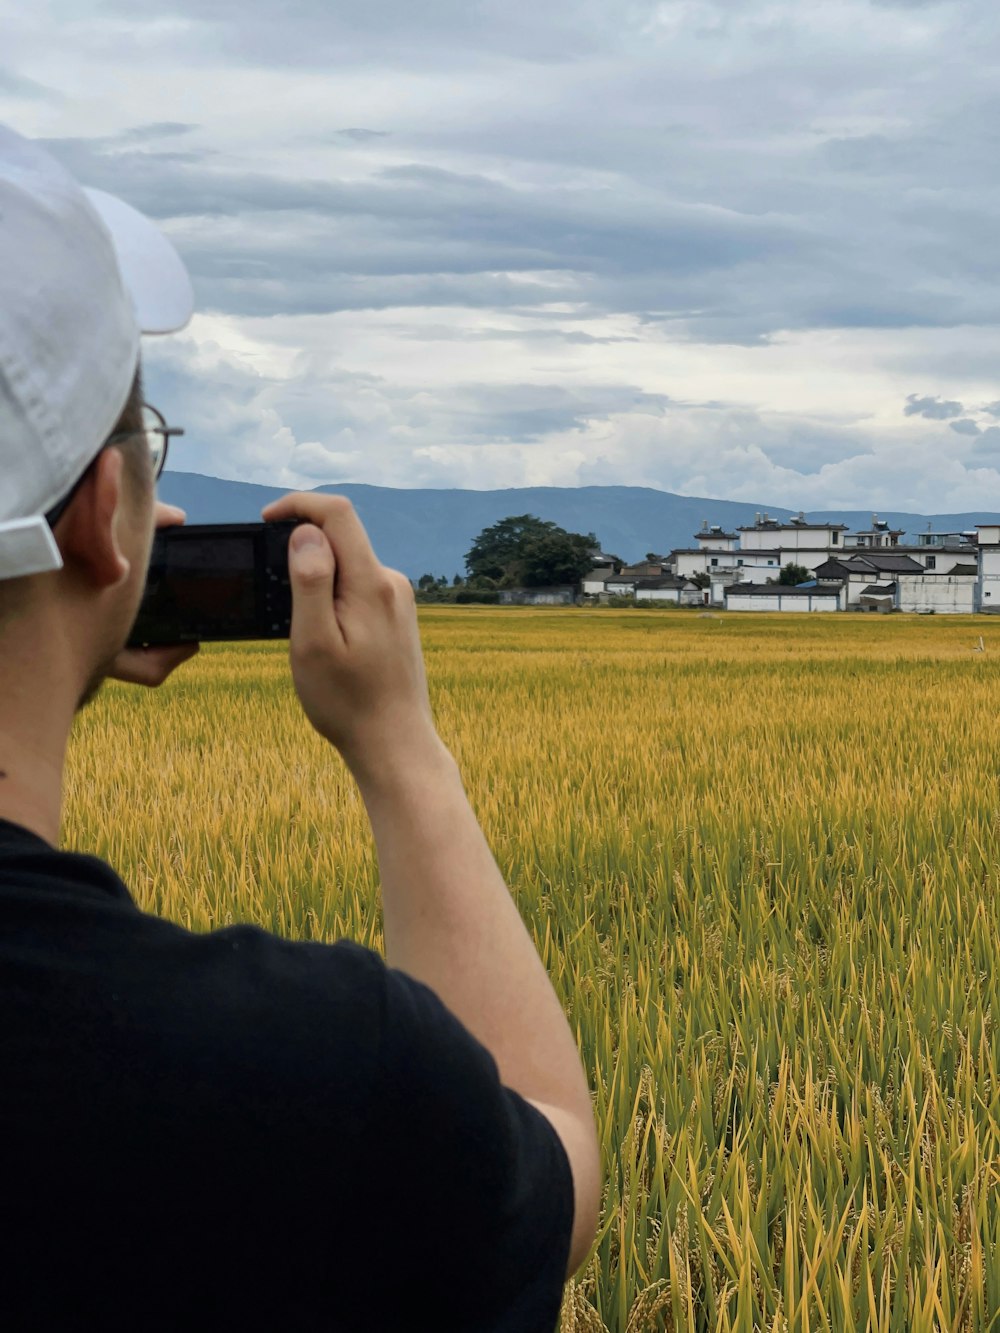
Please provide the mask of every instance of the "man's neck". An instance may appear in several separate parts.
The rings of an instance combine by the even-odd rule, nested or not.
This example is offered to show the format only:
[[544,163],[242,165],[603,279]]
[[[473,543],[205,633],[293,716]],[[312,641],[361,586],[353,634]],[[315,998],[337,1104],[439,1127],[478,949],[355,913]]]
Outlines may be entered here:
[[[58,845],[61,807],[61,771],[56,776],[53,782],[51,773],[37,771],[23,778],[11,779],[20,766],[8,757],[3,760],[12,767],[0,771],[0,818],[20,826],[37,835],[53,846]],[[0,748],[7,754],[9,748],[4,737],[0,736]],[[54,787],[56,792],[55,799],[51,794]]]
[[63,769],[76,703],[74,686],[64,673],[51,665],[32,674],[22,671],[15,674],[10,663],[4,663],[0,676],[0,817],[22,826],[54,845],[58,844],[61,815]]

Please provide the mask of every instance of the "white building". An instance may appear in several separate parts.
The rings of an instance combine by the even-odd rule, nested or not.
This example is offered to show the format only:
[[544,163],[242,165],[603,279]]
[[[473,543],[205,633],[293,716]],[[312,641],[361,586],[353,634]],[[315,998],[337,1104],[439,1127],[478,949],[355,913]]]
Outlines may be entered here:
[[602,593],[607,596],[634,596],[636,589],[636,584],[640,576],[636,575],[619,574],[611,576],[606,580]]
[[[809,523],[802,512],[786,521],[758,513],[754,522],[730,532],[705,520],[692,548],[677,548],[666,558],[671,572],[682,580],[707,573],[710,586],[701,593],[704,604],[728,605],[732,593],[741,609],[764,609],[765,596],[742,591],[775,578],[789,562],[813,572],[824,593],[843,582],[843,609],[934,611],[956,613],[970,610],[1000,610],[1000,525],[977,525],[977,531],[919,533],[911,544],[899,545],[903,533],[873,513],[870,528],[851,532],[841,523]],[[794,594],[782,595],[782,605],[790,604]]]
[[877,552],[873,550],[863,555],[859,553],[832,558],[817,567],[816,576],[822,585],[829,586],[842,582],[847,590],[847,609],[875,605],[869,599],[888,596],[895,606],[896,582],[924,573],[924,567],[910,556],[903,554]]
[[806,521],[804,513],[785,521],[770,519],[766,513],[762,516],[758,515],[754,525],[739,527],[742,554],[777,547],[780,564],[794,562],[812,570],[830,556],[831,551],[842,549],[842,535],[848,530],[845,524],[813,524]]
[[689,580],[668,575],[657,578],[641,579],[636,582],[635,593],[636,602],[670,602],[680,605],[694,605],[702,603],[702,590],[694,583]]
[[597,595],[604,592],[606,581],[614,576],[614,568],[602,567],[592,571],[581,579],[581,592],[586,595]]
[[929,573],[946,574],[953,573],[957,566],[966,565],[971,562],[978,563],[978,549],[977,545],[961,544],[953,544],[945,546],[918,545],[897,548],[902,553],[906,553],[923,566]]
[[977,524],[979,552],[978,611],[989,612],[1000,610],[1000,524]]
[[846,605],[846,584],[839,587],[807,586],[786,586],[775,584],[736,584],[725,591],[725,609],[735,611],[830,612],[844,610]]
[[707,520],[703,520],[702,530],[695,535],[698,542],[700,550],[716,552],[721,551],[731,551],[737,549],[739,538],[737,533],[725,532],[720,525],[709,526]]
[[978,561],[978,541],[976,531],[954,532],[934,532],[928,527],[927,531],[917,534],[914,543],[894,546],[895,553],[906,554],[918,562],[929,572],[947,574],[954,572],[956,566]]
[[739,570],[745,567],[753,569],[765,568],[775,573],[779,570],[780,550],[776,547],[771,549],[748,552],[738,549],[728,551],[691,548],[680,548],[670,553],[670,563],[678,577],[690,577],[696,573],[710,573],[715,570]]
[[845,549],[887,549],[895,547],[898,543],[898,538],[903,534],[903,530],[890,530],[887,520],[879,520],[877,513],[872,513],[872,525],[870,529],[844,534],[843,545]]

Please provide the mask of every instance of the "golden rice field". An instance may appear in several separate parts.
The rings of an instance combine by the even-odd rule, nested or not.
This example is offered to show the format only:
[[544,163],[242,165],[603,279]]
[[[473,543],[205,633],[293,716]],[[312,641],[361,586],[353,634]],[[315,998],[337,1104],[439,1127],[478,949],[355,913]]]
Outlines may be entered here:
[[[987,618],[729,614],[707,619],[695,612],[424,607],[419,611],[438,729],[461,764],[470,798],[569,1014],[591,1080],[607,1181],[599,1236],[564,1304],[562,1332],[665,1330],[976,1330],[1000,1327],[1000,622]],[[244,919],[290,936],[331,940],[343,934],[380,947],[377,864],[363,806],[339,757],[309,730],[292,692],[283,643],[209,647],[159,694],[112,686],[79,718],[70,766],[63,841],[102,854],[120,869],[142,905],[200,930]]]

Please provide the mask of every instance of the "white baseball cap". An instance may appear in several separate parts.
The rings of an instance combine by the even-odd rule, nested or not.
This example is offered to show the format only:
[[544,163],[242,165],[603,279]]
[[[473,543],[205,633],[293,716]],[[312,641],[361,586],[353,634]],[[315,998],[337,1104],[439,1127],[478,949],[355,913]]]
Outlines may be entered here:
[[60,569],[63,559],[44,515],[69,492],[99,451],[121,415],[131,390],[139,357],[140,334],[165,333],[184,328],[193,313],[193,292],[187,271],[170,241],[149,219],[121,200],[96,189],[85,189],[41,147],[0,124],[0,580]]

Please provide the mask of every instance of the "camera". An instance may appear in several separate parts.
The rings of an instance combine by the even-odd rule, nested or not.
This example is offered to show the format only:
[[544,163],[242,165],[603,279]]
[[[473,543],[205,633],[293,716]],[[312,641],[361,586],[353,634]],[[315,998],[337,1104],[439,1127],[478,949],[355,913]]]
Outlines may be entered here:
[[158,530],[155,534],[145,590],[127,646],[138,647],[194,642],[287,638],[290,632],[291,592],[288,569],[288,541],[297,520],[283,522],[178,526]]

